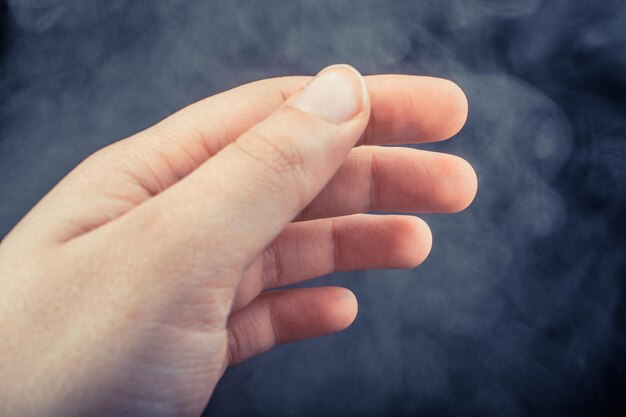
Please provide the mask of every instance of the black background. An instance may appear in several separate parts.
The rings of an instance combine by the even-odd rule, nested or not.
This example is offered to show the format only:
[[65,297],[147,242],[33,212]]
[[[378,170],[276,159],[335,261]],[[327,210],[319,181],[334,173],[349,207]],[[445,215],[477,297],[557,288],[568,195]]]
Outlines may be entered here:
[[340,334],[278,348],[228,370],[204,413],[208,416],[287,415],[425,415],[429,416],[624,415],[626,408],[625,304],[626,254],[626,2],[557,0],[291,1],[188,1],[6,0],[0,3],[0,233],[3,237],[40,197],[92,151],[152,124],[186,104],[244,82],[277,75],[312,74],[330,63],[347,62],[367,73],[394,72],[452,78],[465,89],[471,106],[468,124],[454,140],[423,147],[459,154],[474,164],[481,184],[475,203],[463,213],[450,216],[426,215],[435,236],[432,254],[425,264],[413,271],[372,271],[331,275],[308,285],[338,284],[350,287],[360,300],[360,314],[351,328]]

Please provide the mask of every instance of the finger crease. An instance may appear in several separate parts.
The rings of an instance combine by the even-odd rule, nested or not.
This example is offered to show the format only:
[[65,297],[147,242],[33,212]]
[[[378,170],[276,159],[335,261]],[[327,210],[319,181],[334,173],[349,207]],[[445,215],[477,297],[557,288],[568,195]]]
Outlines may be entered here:
[[375,114],[375,110],[372,106],[369,121],[366,127],[362,136],[357,145],[365,145],[369,143],[373,143],[375,141],[377,125]]
[[340,240],[339,235],[336,228],[335,221],[331,219],[330,228],[330,234],[333,253],[332,260],[333,264],[331,270],[332,271],[338,271],[340,258]]
[[[272,262],[267,262],[267,260],[264,256],[264,264],[263,268],[264,272],[262,280],[262,287],[261,291],[274,286],[281,281],[282,273],[282,269],[280,257],[280,251],[278,247],[279,245],[275,242],[266,249],[266,256],[272,257]],[[273,266],[273,270],[270,274],[264,271],[271,266],[269,265]]]
[[370,155],[369,165],[370,163],[370,191],[369,206],[367,211],[374,211],[379,207],[381,198],[380,195],[380,186],[379,175],[377,167],[377,162],[375,152],[372,152]]
[[427,196],[432,197],[434,193],[434,190],[430,174],[428,170],[424,164],[422,157],[418,157],[419,164],[422,170],[427,183],[427,191],[428,189]]
[[234,331],[228,325],[227,329],[228,335],[227,351],[228,359],[228,363],[232,365],[235,363],[237,357],[240,352],[240,342],[238,337]]
[[279,322],[278,317],[275,310],[274,305],[269,296],[266,300],[269,317],[270,326],[271,326],[274,337],[271,345],[273,346],[277,344],[281,343],[281,336],[280,338],[281,330],[281,326]]

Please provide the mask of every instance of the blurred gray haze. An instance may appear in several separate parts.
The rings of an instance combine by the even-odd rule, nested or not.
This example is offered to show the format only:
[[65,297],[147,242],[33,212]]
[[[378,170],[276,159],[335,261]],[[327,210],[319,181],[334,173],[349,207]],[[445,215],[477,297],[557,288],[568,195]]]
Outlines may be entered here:
[[459,215],[424,215],[434,232],[433,252],[424,265],[412,271],[374,271],[334,274],[306,285],[344,285],[355,291],[361,307],[354,326],[340,334],[281,347],[228,370],[205,412],[205,416],[414,415],[436,416],[621,415],[625,412],[625,314],[626,104],[626,2],[613,0],[591,2],[562,0],[284,1],[189,1],[5,0],[0,9],[0,237],[5,235],[39,198],[86,156],[101,147],[151,125],[186,104],[248,81],[279,75],[312,74],[332,63],[347,62],[365,73],[406,73],[451,78],[465,89],[471,106],[467,127],[453,140],[419,147],[455,153],[472,162],[479,176],[480,188],[475,204]]

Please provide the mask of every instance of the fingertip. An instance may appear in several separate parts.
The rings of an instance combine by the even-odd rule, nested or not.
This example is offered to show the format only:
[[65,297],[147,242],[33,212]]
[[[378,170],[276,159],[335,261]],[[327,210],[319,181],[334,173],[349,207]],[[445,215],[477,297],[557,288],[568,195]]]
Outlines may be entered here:
[[428,200],[427,208],[421,212],[445,213],[450,214],[459,212],[467,208],[473,200],[476,194],[478,186],[477,176],[472,166],[464,159],[455,155],[432,152],[421,153],[422,157],[417,166],[425,173],[422,179],[428,186],[424,199]]
[[356,297],[353,292],[346,288],[340,287],[329,287],[328,290],[333,292],[329,299],[332,300],[324,311],[325,311],[326,315],[325,319],[329,326],[328,330],[331,332],[337,332],[345,329],[353,323],[358,313],[358,303]]
[[461,131],[467,120],[468,116],[468,99],[461,87],[456,83],[450,80],[444,79],[438,79],[438,87],[436,90],[439,95],[440,110],[439,115],[433,117],[432,122],[434,127],[430,128],[429,130],[436,133],[436,137],[430,138],[434,141],[441,141],[446,140],[454,136]]
[[469,109],[469,101],[463,89],[456,83],[448,79],[449,83],[451,108],[451,114],[455,116],[452,120],[452,131],[450,132],[450,136],[457,134],[464,126],[467,121]]
[[449,122],[447,127],[448,129],[444,136],[445,140],[459,133],[467,121],[469,105],[467,97],[461,87],[451,80],[446,80],[447,84],[446,89],[448,101],[448,108]]
[[448,194],[452,197],[445,208],[445,213],[457,213],[466,209],[473,201],[477,193],[478,187],[478,180],[477,175],[471,164],[461,157],[450,155],[450,161],[452,161],[454,173],[454,193]]
[[458,157],[460,160],[462,165],[464,166],[463,171],[465,178],[465,192],[464,196],[465,200],[463,204],[458,211],[462,211],[466,209],[474,200],[477,194],[478,188],[478,178],[476,173],[473,167],[469,162],[462,158]]
[[430,229],[425,221],[417,217],[406,215],[388,215],[384,217],[385,225],[389,232],[389,238],[385,245],[385,265],[387,268],[400,269],[411,269],[420,265],[428,256],[432,247],[432,234]]
[[418,217],[412,216],[401,216],[406,225],[403,235],[404,244],[400,246],[399,255],[401,261],[399,267],[405,269],[411,269],[416,267],[423,263],[429,255],[432,248],[432,233],[430,228],[424,220]]

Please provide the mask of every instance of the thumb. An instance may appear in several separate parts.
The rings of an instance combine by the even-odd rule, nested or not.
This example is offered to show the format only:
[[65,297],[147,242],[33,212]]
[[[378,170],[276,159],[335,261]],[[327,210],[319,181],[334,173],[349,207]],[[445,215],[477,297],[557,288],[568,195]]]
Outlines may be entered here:
[[301,91],[290,98],[270,116],[247,131],[185,178],[145,204],[143,209],[161,213],[177,213],[158,225],[167,225],[167,236],[173,248],[192,245],[201,253],[221,254],[240,262],[251,262],[319,192],[332,177],[363,133],[370,115],[370,102],[363,78],[353,67],[338,64],[324,69]]

